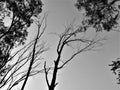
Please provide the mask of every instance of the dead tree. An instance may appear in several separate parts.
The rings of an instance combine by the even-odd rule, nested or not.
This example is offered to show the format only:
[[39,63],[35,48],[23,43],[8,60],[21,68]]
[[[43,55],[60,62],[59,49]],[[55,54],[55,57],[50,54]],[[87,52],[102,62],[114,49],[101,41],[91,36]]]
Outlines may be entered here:
[[[79,28],[72,24],[68,25],[66,28],[65,26],[65,30],[62,34],[58,34],[54,33],[58,36],[59,36],[59,39],[56,52],[57,52],[57,57],[55,61],[54,59],[54,66],[53,66],[51,70],[51,68],[47,68],[46,62],[44,63],[45,75],[46,81],[48,88],[48,90],[54,90],[57,84],[58,84],[56,80],[57,78],[58,71],[61,69],[72,60],[73,60],[74,57],[81,53],[86,51],[95,50],[102,45],[103,45],[103,40],[104,42],[105,38],[100,38],[97,34],[92,38],[91,39],[86,37],[85,34],[86,32],[85,27],[81,26]],[[66,47],[72,48],[70,49],[74,51],[71,56],[67,57],[69,58],[65,60],[61,57],[63,57],[63,54],[62,54],[65,48],[68,48]],[[49,72],[51,72],[52,70],[52,79],[49,79],[48,76]],[[77,46],[73,45],[76,43]],[[62,65],[61,63],[62,61]]]

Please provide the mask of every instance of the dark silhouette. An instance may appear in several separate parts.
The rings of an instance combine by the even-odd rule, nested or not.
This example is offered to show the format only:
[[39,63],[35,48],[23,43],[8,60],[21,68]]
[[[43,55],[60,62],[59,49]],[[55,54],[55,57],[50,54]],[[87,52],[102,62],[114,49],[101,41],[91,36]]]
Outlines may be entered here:
[[[38,22],[36,22],[38,26],[37,37],[36,35],[35,41],[33,47],[32,56],[28,70],[26,76],[25,80],[21,89],[22,90],[24,90],[26,84],[31,71],[33,65],[35,60],[36,49],[37,43],[39,39],[43,34],[46,28],[46,24],[44,27],[42,32],[40,32],[40,29],[42,24],[44,20],[45,18],[46,20],[46,15],[45,15],[42,20],[40,24],[39,20]],[[43,51],[41,53],[45,51],[43,48]],[[45,23],[46,23],[46,22],[45,21]]]
[[103,30],[107,31],[116,30],[117,28],[118,22],[120,17],[119,16],[120,6],[119,2],[120,0],[77,0],[77,3],[74,5],[76,6],[78,10],[84,9],[85,11],[85,19],[83,21],[84,24],[88,24],[86,25],[95,28],[96,31],[103,31]]
[[[46,68],[47,66],[45,61],[44,65],[45,75],[47,85],[49,90],[54,90],[57,84],[58,84],[56,80],[57,79],[57,75],[60,69],[61,69],[72,60],[73,60],[74,57],[83,52],[87,51],[94,50],[102,45],[102,44],[105,39],[106,38],[101,38],[97,37],[97,35],[93,38],[90,39],[90,37],[88,40],[87,36],[80,36],[81,32],[82,34],[86,34],[83,32],[86,32],[85,28],[81,26],[82,27],[77,28],[77,27],[74,26],[76,25],[71,24],[69,25],[65,28],[65,31],[61,34],[54,34],[58,36],[59,36],[59,41],[58,43],[56,53],[57,51],[57,58],[58,59],[54,60],[54,66],[50,68]],[[63,54],[62,54],[64,50],[66,47],[71,48],[69,49],[74,51],[74,53],[72,53],[72,55],[68,57],[68,59],[63,60]],[[48,77],[49,71],[52,71],[52,78],[51,81]],[[80,46],[76,46],[76,48],[74,45],[75,43],[79,45]],[[62,65],[61,63],[62,61]]]
[[[27,34],[28,36],[27,28],[30,27],[30,26],[32,22],[33,21],[31,17],[35,16],[37,14],[41,13],[42,9],[42,2],[39,0],[23,1],[25,0],[3,0],[1,1],[0,2],[0,19],[1,17],[0,22],[0,51],[1,49],[0,54],[1,52],[0,56],[1,62],[0,62],[1,64],[0,69],[5,66],[6,63],[8,58],[9,58],[11,49],[12,49],[16,46],[18,46],[22,44],[22,45],[26,42],[24,42],[26,39]],[[10,26],[5,26],[3,21],[6,16],[7,18],[7,16],[11,18],[12,19],[11,22]]]
[[[85,13],[84,14],[85,16],[82,22],[82,26],[76,27],[73,23],[65,27],[65,31],[61,34],[56,34],[59,38],[59,39],[56,51],[57,55],[58,55],[54,61],[54,66],[52,67],[47,67],[47,63],[45,60],[44,65],[44,69],[41,70],[37,68],[39,67],[41,58],[38,56],[48,49],[49,48],[45,48],[45,44],[43,43],[39,45],[38,46],[38,42],[40,38],[43,34],[46,28],[46,14],[41,21],[42,22],[36,21],[31,17],[37,18],[41,12],[43,4],[42,4],[41,0],[1,0],[0,3],[0,89],[7,85],[8,85],[7,90],[10,90],[21,82],[23,82],[23,85],[21,86],[21,90],[24,90],[26,84],[29,77],[37,74],[44,71],[45,73],[45,77],[47,85],[49,90],[54,90],[57,84],[58,84],[56,80],[57,79],[57,75],[60,69],[61,69],[72,60],[73,60],[74,57],[83,52],[93,50],[102,45],[102,41],[106,39],[104,38],[98,38],[97,35],[94,38],[88,39],[87,36],[81,37],[79,37],[79,34],[83,34],[88,31],[90,27],[94,28],[96,32],[103,31],[103,30],[108,32],[112,30],[117,31],[119,23],[118,24],[119,17],[119,13],[120,5],[118,5],[120,0],[77,0],[76,4],[75,5],[78,10],[84,9]],[[34,21],[38,27],[38,31],[36,36],[35,39],[13,54],[11,54],[11,50],[12,50],[20,45],[24,45],[25,43],[26,37],[28,36],[28,32],[27,30],[31,25]],[[112,71],[119,76],[118,79],[120,82],[120,72],[117,70],[120,68],[120,64],[119,59],[118,61],[114,61],[112,62],[114,63],[109,65],[112,66]],[[61,59],[63,54],[62,54],[64,50],[66,47],[70,48],[70,49],[75,51],[68,59],[64,60]],[[5,26],[4,22],[2,21],[6,18],[4,17],[10,17],[11,21],[10,26]],[[44,20],[45,20],[45,25],[41,32],[40,30]],[[49,79],[48,75],[51,70],[52,74],[52,79]],[[74,47],[74,42],[76,42],[78,46]],[[18,59],[14,60],[17,55],[19,54]],[[24,66],[28,66],[28,68],[24,70]],[[10,63],[10,62],[15,62],[11,64]]]
[[[77,55],[82,52],[85,51],[91,50],[91,49],[95,48],[96,44],[100,43],[99,42],[104,40],[105,39],[100,39],[96,40],[96,36],[94,39],[90,40],[83,38],[79,38],[77,37],[79,33],[86,32],[88,31],[90,27],[94,28],[96,32],[102,31],[106,31],[108,32],[112,30],[115,31],[119,31],[118,27],[119,23],[118,24],[119,18],[119,12],[120,6],[118,2],[120,1],[120,0],[77,0],[76,4],[75,5],[78,10],[81,11],[81,9],[85,11],[84,15],[85,15],[84,19],[82,21],[82,26],[81,26],[78,28],[74,27],[74,25],[72,24],[65,28],[65,32],[59,35],[60,34],[55,34],[58,35],[60,39],[59,40],[57,48],[57,58],[54,62],[54,66],[52,67],[53,72],[52,74],[52,78],[53,79],[49,80],[48,75],[51,69],[51,68],[45,68],[47,67],[46,62],[44,63],[45,75],[46,80],[47,84],[49,90],[54,90],[56,86],[58,83],[56,82],[58,70],[62,68]],[[84,46],[86,47],[79,48],[77,49],[78,51],[72,55],[71,56],[70,58],[64,61],[61,61],[62,53],[65,47],[65,46],[70,47],[74,49],[76,47],[72,46],[73,42],[80,42],[86,45]],[[114,72],[120,67],[119,62],[114,62],[116,63],[112,64],[113,68],[110,70],[114,70]],[[59,63],[62,62],[62,65]],[[116,65],[118,66],[113,66]]]
[[[40,39],[44,33],[44,32],[46,28],[46,14],[41,21],[39,19],[36,21],[35,22],[38,27],[37,35],[36,35],[35,39],[34,39],[27,44],[25,45],[14,53],[10,55],[9,62],[6,63],[5,67],[0,70],[0,89],[2,89],[3,87],[3,89],[7,88],[7,90],[14,90],[14,87],[18,85],[19,83],[23,82],[23,85],[19,88],[23,88],[20,90],[24,90],[24,88],[28,79],[28,77],[33,76],[40,73],[44,71],[44,69],[39,68],[39,67],[41,63],[42,57],[41,59],[41,54],[45,52],[45,51],[49,49],[47,48],[46,47],[44,42],[42,43],[38,42],[40,41]],[[42,28],[40,27],[43,26]]]
[[117,78],[118,82],[119,85],[120,83],[120,58],[116,58],[118,59],[116,61],[112,61],[112,62],[113,63],[108,65],[112,67],[111,70],[111,72],[112,70],[114,74],[118,76]]
[[[40,63],[40,59],[41,59],[39,56],[40,54],[47,50],[48,49],[43,46],[46,44],[42,43],[41,45],[38,45],[38,41],[43,34],[45,30],[46,26],[46,15],[44,17],[42,21],[40,22],[39,23],[40,18],[38,18],[40,13],[41,13],[43,4],[42,4],[41,0],[0,0],[0,87],[1,89],[5,87],[7,87],[7,90],[11,90],[14,86],[18,85],[20,82],[24,81],[24,83],[22,89],[23,90],[25,86],[29,76],[32,76],[37,74],[41,72],[43,70],[37,69]],[[27,30],[31,25],[34,21],[38,27],[38,30],[36,38],[26,45],[21,49],[19,49],[16,53],[12,54],[11,53],[11,52],[14,48],[25,44],[26,37],[28,36],[28,32]],[[10,22],[9,26],[5,26],[4,21],[4,20],[7,16],[8,17],[11,19],[11,24]],[[44,20],[45,20],[45,22],[44,26],[42,30],[40,30]],[[29,66],[27,71],[25,68],[27,66]],[[36,18],[35,20],[33,19]],[[17,57],[19,58],[16,58]],[[20,78],[17,78],[18,77]]]

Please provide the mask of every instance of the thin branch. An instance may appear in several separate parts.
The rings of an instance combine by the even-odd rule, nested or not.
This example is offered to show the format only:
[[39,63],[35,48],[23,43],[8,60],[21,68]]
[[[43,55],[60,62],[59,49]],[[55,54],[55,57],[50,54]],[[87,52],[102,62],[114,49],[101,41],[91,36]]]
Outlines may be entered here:
[[46,62],[45,60],[44,64],[45,76],[45,77],[48,87],[50,86],[48,78],[48,73],[50,69],[47,70],[46,67]]
[[[38,30],[35,42],[33,48],[33,52],[32,57],[28,70],[25,80],[22,86],[21,90],[24,90],[26,84],[29,76],[30,75],[30,71],[31,71],[34,60],[35,55],[36,47],[39,37],[41,37],[43,34],[46,27],[46,25],[43,31],[41,32],[43,33],[40,33],[40,29],[43,22],[43,18],[41,22],[41,23],[38,24]],[[44,17],[45,17],[45,16],[44,15]],[[46,23],[46,22],[45,21],[45,23]]]

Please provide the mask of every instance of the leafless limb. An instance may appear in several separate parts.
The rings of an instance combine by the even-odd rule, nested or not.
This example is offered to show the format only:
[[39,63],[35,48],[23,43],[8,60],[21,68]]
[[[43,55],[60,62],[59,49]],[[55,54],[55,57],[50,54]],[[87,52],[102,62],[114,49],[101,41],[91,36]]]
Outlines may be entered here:
[[40,39],[44,33],[47,25],[46,26],[46,22],[47,14],[45,14],[41,21],[37,21],[35,22],[38,27],[37,35],[34,40],[33,40],[22,48],[17,51],[11,55],[10,59],[9,57],[9,62],[5,65],[8,65],[6,69],[6,71],[2,77],[0,77],[0,87],[1,89],[7,87],[7,89],[5,90],[12,90],[14,86],[18,85],[21,82],[23,82],[23,85],[21,90],[24,90],[24,88],[29,77],[32,76],[33,76],[40,73],[44,71],[44,69],[40,69],[39,67],[41,63],[41,60],[44,58],[41,58],[41,54],[48,50],[47,46],[46,48],[45,45],[47,43],[41,42],[43,43],[38,42],[40,41]]
[[48,77],[48,73],[50,69],[50,67],[47,71],[46,66],[46,62],[45,60],[44,66],[45,74],[45,78],[48,86],[50,86],[49,83]]
[[46,25],[45,23],[45,27],[44,27],[42,32],[40,34],[40,30],[42,23],[43,25],[43,22],[46,17],[46,16],[45,14],[41,22],[38,21],[36,24],[38,25],[38,30],[37,35],[35,39],[35,41],[33,47],[32,56],[28,70],[28,72],[27,72],[25,80],[22,86],[21,90],[24,90],[26,83],[30,74],[30,72],[32,68],[33,62],[34,64],[35,55],[36,47],[38,40],[43,34],[45,30],[46,26]]
[[[44,63],[45,75],[46,80],[48,88],[50,89],[48,90],[54,90],[56,86],[59,83],[56,83],[57,74],[59,69],[61,69],[76,56],[81,53],[87,51],[93,50],[95,48],[100,47],[103,43],[103,41],[107,39],[103,38],[98,38],[97,35],[93,38],[91,40],[90,38],[88,39],[82,36],[80,36],[82,32],[84,34],[85,31],[83,27],[81,26],[80,28],[76,28],[73,24],[69,24],[71,25],[68,25],[68,27],[66,27],[64,32],[61,34],[54,34],[58,36],[59,36],[59,41],[57,46],[57,50],[56,50],[58,55],[56,60],[54,62],[54,68],[53,66],[54,70],[53,68],[52,78],[51,82],[49,81],[48,76],[49,70],[46,70],[46,62]],[[72,49],[77,48],[75,49],[76,51],[70,56],[69,56],[67,60],[61,62],[63,63],[61,65],[60,63],[62,56],[62,52],[65,50],[63,49],[67,46],[68,47],[72,47]],[[80,43],[80,46],[83,46],[78,48],[74,47],[74,45],[73,45],[75,41],[75,43]]]

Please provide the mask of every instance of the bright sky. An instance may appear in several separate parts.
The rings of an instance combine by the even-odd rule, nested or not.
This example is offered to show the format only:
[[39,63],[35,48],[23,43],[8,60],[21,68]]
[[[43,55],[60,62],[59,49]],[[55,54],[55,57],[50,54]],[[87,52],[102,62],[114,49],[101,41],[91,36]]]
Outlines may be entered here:
[[[75,58],[64,68],[61,71],[58,75],[57,80],[59,83],[55,90],[118,90],[120,89],[120,85],[118,85],[116,84],[117,80],[116,81],[115,77],[110,70],[110,67],[107,65],[110,64],[112,60],[116,59],[120,54],[120,36],[119,38],[120,33],[114,32],[109,32],[111,33],[107,33],[107,35],[108,39],[103,47],[100,51],[92,52],[87,52],[79,55]],[[45,54],[44,58],[49,61],[51,61],[55,59],[56,57],[56,53],[55,51],[58,38],[56,36],[48,34],[51,32],[57,32],[59,33],[63,31],[64,26],[66,23],[70,23],[74,18],[78,19],[80,18],[80,14],[74,6],[75,1],[71,0],[42,0],[44,4],[44,6],[43,13],[47,11],[49,12],[48,15],[48,19],[46,32],[48,36],[44,39],[50,44],[51,48],[51,50],[47,51],[49,52]],[[39,74],[39,75],[32,77],[26,87],[26,90],[46,90],[47,86],[45,81],[44,74]]]

